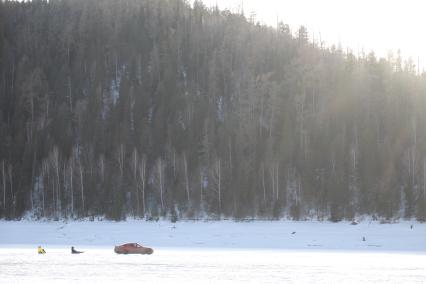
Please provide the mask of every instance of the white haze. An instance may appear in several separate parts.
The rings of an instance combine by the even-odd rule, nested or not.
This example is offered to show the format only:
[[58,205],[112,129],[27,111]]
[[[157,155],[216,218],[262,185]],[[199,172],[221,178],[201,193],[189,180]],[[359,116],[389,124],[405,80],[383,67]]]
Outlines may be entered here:
[[426,18],[423,14],[426,10],[426,2],[421,0],[359,0],[355,1],[329,0],[261,0],[202,0],[209,7],[217,5],[222,9],[228,9],[234,12],[244,11],[245,16],[249,16],[254,12],[257,21],[276,27],[277,19],[289,24],[294,33],[300,25],[307,26],[311,38],[318,42],[320,38],[329,46],[334,45],[341,45],[342,49],[350,48],[354,54],[368,53],[373,50],[377,56],[387,58],[391,51],[395,56],[399,49],[404,59],[411,58],[416,66],[420,65],[419,72],[424,70],[426,59],[426,39],[423,31],[426,26]]

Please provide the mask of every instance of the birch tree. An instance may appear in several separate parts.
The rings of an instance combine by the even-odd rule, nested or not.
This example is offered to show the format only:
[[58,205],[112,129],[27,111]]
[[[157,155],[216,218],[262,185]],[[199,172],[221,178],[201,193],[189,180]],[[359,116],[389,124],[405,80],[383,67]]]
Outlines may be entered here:
[[6,181],[5,166],[5,162],[6,161],[2,160],[2,175],[3,191],[3,209],[5,212],[6,208]]
[[185,182],[185,186],[187,199],[188,205],[190,202],[190,188],[189,184],[188,169],[188,165],[186,155],[186,153],[183,154],[184,166]]
[[157,160],[156,164],[157,176],[157,181],[158,187],[160,194],[160,202],[162,211],[164,212],[165,207],[164,198],[164,165],[163,161],[161,157],[160,156]]
[[138,172],[139,180],[138,178],[141,187],[142,193],[142,207],[143,209],[142,216],[145,216],[146,207],[145,198],[146,179],[146,156],[143,155],[142,158],[139,163]]

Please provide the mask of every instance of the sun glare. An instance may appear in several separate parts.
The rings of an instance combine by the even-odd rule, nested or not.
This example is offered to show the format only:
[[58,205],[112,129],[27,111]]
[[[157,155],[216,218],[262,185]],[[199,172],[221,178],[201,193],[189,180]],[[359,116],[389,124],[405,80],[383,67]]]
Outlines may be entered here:
[[377,56],[387,58],[391,53],[395,55],[400,50],[404,59],[411,58],[416,65],[420,64],[420,71],[424,70],[426,55],[426,40],[423,35],[423,30],[426,25],[426,19],[422,14],[426,9],[425,1],[413,0],[404,1],[400,0],[376,1],[363,0],[353,1],[325,0],[320,1],[308,0],[291,1],[287,0],[202,0],[208,6],[217,5],[221,8],[225,8],[235,12],[243,11],[246,16],[254,14],[259,22],[275,26],[278,20],[290,25],[293,32],[301,25],[307,26],[311,40],[319,41],[321,39],[327,46],[340,45],[343,49],[350,48],[354,54],[368,53],[373,50]]

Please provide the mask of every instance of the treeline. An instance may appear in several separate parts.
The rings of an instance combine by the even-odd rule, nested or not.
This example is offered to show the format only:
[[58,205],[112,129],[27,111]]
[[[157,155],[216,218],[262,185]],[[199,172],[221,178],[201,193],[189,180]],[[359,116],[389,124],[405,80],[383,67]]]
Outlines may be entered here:
[[120,220],[129,215],[147,219],[163,216],[174,218],[287,218],[302,219],[308,217],[338,221],[365,214],[382,218],[410,218],[426,221],[426,77],[418,74],[413,62],[402,62],[399,54],[380,60],[372,54],[355,54],[310,40],[308,32],[303,26],[295,34],[283,23],[274,28],[258,24],[255,19],[205,6],[197,0],[193,6],[182,0],[48,0],[30,2],[0,1],[0,218],[19,218],[30,211],[36,217],[59,218],[76,218],[99,216]]

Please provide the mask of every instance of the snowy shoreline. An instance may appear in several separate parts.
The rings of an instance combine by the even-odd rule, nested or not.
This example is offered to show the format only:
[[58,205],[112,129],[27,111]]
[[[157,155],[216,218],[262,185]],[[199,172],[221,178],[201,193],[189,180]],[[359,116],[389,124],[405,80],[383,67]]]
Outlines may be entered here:
[[37,245],[54,246],[105,247],[127,242],[137,242],[154,248],[227,249],[304,250],[322,250],[363,251],[382,252],[393,251],[426,254],[426,224],[407,221],[389,224],[381,224],[375,221],[363,222],[352,226],[350,222],[341,222],[337,223],[313,221],[259,221],[245,222],[223,221],[182,221],[175,223],[167,221],[150,222],[139,220],[131,220],[126,222],[98,221],[0,221],[0,247],[29,246]]

